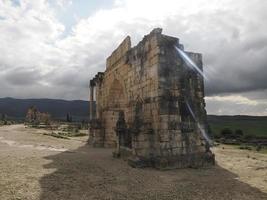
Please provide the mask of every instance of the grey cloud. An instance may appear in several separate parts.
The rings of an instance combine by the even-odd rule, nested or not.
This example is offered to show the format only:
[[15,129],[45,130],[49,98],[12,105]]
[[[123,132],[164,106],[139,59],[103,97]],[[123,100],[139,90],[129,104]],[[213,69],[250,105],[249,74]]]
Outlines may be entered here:
[[[106,28],[104,24],[91,25],[96,18],[83,19],[73,29],[73,33],[63,38],[53,36],[62,34],[63,28],[57,22],[53,23],[51,16],[47,18],[51,21],[46,21],[45,17],[40,20],[35,18],[33,26],[25,22],[17,25],[9,24],[6,30],[0,28],[2,35],[0,51],[0,64],[11,66],[13,70],[0,74],[0,82],[1,96],[32,97],[62,98],[69,99],[88,99],[88,81],[99,71],[104,71],[106,59],[110,54],[127,35],[131,36],[133,46],[142,39],[143,35],[148,33],[153,27],[163,27],[163,33],[179,37],[187,50],[203,53],[205,74],[209,77],[206,83],[206,95],[210,96],[219,95],[239,94],[248,98],[262,102],[266,99],[267,83],[267,38],[265,34],[267,30],[266,19],[267,2],[258,0],[244,1],[237,0],[224,7],[208,11],[199,9],[196,13],[184,15],[177,12],[160,20],[147,19],[137,16],[130,21],[121,18],[111,28]],[[265,109],[265,104],[248,107],[244,105],[233,105],[228,102],[207,101],[208,111],[213,114],[223,108],[223,112],[230,114],[234,108],[241,113],[258,113]],[[22,66],[36,66],[34,71],[18,67]],[[27,24],[29,33],[24,31],[23,24]],[[21,84],[25,87],[24,91],[19,90]],[[48,38],[44,35],[52,33]],[[0,69],[6,72],[6,67]],[[1,79],[7,80],[2,84]],[[105,27],[97,29],[99,25]]]
[[40,81],[42,77],[39,71],[35,70],[36,69],[32,69],[21,67],[19,68],[17,68],[9,70],[6,71],[3,76],[4,78],[7,82],[8,83],[15,86],[22,86],[33,85]]
[[54,85],[58,87],[75,88],[77,89],[80,88],[80,90],[84,90],[84,88],[88,88],[89,82],[89,75],[88,71],[82,70],[84,71],[80,71],[78,67],[72,67],[74,68],[67,71],[62,72],[58,71],[55,71],[46,75],[46,80],[52,85]]
[[267,103],[267,89],[263,89],[265,90],[258,90],[242,93],[241,92],[242,96],[243,96],[253,100],[255,100],[259,102]]
[[267,47],[267,36],[264,35],[260,37],[252,38],[248,39],[248,40],[243,46],[243,50],[246,51],[259,51]]
[[207,112],[208,114],[231,115],[267,115],[267,110],[266,103],[260,103],[256,105],[249,105],[236,103],[225,101],[220,101],[206,100],[206,105]]
[[[32,84],[34,85],[29,85],[25,88],[19,87],[14,87],[11,85],[1,85],[0,88],[1,93],[0,94],[1,97],[6,97],[27,98],[48,98],[55,99],[57,98],[71,100],[79,99],[83,99],[88,100],[89,93],[88,89],[83,89],[79,88],[79,89],[73,87],[59,86],[56,85],[50,86],[39,84]],[[2,96],[3,92],[6,95]]]
[[267,88],[267,82],[265,77],[267,76],[267,38],[266,36],[267,28],[264,16],[266,16],[267,3],[255,0],[245,4],[240,1],[233,2],[231,9],[223,8],[208,13],[200,11],[190,16],[183,17],[173,16],[165,20],[163,24],[167,33],[180,37],[180,41],[184,44],[186,49],[199,52],[203,54],[204,62],[204,71],[208,78],[205,85],[207,95],[215,95],[227,93],[237,93],[258,90],[262,90]]
[[246,51],[231,52],[235,55],[230,55],[226,52],[221,56],[225,59],[220,59],[220,62],[213,61],[216,69],[216,73],[211,73],[208,80],[206,82],[206,91],[208,95],[214,95],[222,93],[231,93],[242,92],[267,89],[267,83],[266,79],[267,75],[267,57],[264,55],[267,55],[267,45],[263,51],[259,52],[250,50],[246,52]]

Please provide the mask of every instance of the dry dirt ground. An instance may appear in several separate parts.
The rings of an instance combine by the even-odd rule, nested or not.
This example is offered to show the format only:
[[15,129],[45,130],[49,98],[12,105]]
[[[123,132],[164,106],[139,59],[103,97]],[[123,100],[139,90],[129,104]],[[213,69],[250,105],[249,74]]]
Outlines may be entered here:
[[86,143],[86,137],[68,140],[55,138],[49,136],[41,135],[45,131],[25,128],[23,125],[8,126],[0,127],[0,200],[20,199],[23,200],[53,200],[62,199],[66,200],[101,199],[113,200],[128,199],[155,199],[170,200],[181,199],[185,200],[194,199],[200,199],[225,200],[232,199],[249,200],[267,199],[267,156],[243,150],[240,150],[229,147],[222,148],[221,146],[214,149],[218,165],[209,169],[184,169],[165,171],[161,171],[149,168],[143,169],[137,169],[129,167],[125,161],[118,159],[112,158],[110,149],[104,149],[90,148]]

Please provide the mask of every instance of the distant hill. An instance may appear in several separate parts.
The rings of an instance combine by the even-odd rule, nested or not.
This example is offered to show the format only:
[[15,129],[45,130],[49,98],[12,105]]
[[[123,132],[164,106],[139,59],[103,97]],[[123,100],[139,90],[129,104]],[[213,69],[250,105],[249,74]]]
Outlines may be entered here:
[[49,99],[26,99],[4,98],[0,98],[0,113],[4,113],[5,114],[11,119],[24,119],[27,111],[29,107],[33,106],[37,107],[39,111],[43,112],[47,112],[51,114],[52,118],[57,119],[66,119],[67,112],[68,113],[72,114],[73,119],[78,121],[83,120],[88,120],[89,114],[89,103],[88,101],[78,100],[69,101],[65,100]]
[[[46,112],[50,113],[53,119],[65,120],[67,113],[71,114],[74,121],[88,120],[89,116],[89,101],[77,100],[72,101],[52,99],[26,99],[4,98],[0,98],[0,114],[2,113],[7,115],[9,119],[24,119],[27,111],[30,106],[35,106],[42,112]],[[214,135],[219,135],[222,129],[229,128],[233,131],[237,129],[243,130],[244,134],[248,135],[267,136],[267,116],[246,116],[242,115],[232,116],[224,116],[208,115],[208,121],[212,131]],[[95,102],[94,104],[94,112],[95,110]]]
[[223,116],[209,115],[208,117],[208,121],[211,128],[213,134],[215,135],[219,135],[222,129],[227,128],[232,129],[230,130],[234,131],[238,129],[241,129],[245,135],[266,136],[267,136],[267,116],[247,116],[243,115],[231,116]]

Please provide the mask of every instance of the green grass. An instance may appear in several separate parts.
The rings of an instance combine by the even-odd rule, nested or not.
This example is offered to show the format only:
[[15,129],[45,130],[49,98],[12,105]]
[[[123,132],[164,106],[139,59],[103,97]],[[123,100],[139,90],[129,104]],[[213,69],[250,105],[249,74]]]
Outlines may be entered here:
[[219,135],[222,129],[227,128],[231,129],[233,132],[238,129],[240,129],[243,131],[244,135],[267,136],[267,117],[262,117],[242,116],[209,116],[208,119],[211,130],[214,135]]
[[46,135],[58,138],[63,139],[70,139],[67,137],[59,134],[53,133],[49,134],[45,133],[42,135]]
[[68,137],[77,137],[86,136],[87,134],[79,132],[73,131],[75,132],[69,132],[71,131],[67,132],[64,131],[60,132],[57,134],[62,135]]
[[55,133],[56,132],[48,133],[44,133],[44,135],[52,136],[57,138],[66,139],[70,139],[70,137],[78,137],[87,136],[87,134],[79,132],[69,132],[61,131],[63,132],[59,132]]

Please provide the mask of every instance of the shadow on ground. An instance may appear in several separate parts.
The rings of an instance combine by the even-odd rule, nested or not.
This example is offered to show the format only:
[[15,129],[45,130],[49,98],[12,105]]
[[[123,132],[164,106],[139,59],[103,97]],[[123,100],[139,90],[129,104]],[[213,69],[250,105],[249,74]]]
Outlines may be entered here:
[[153,169],[135,169],[128,166],[126,162],[119,159],[112,158],[110,149],[104,149],[92,148],[87,145],[73,151],[65,152],[46,157],[44,157],[52,162],[43,167],[56,170],[56,171],[41,178],[40,183],[42,190],[40,200],[55,200],[59,199],[66,200],[74,199],[72,200],[111,199],[117,200],[124,199],[161,199],[168,200],[181,199],[185,200],[194,199],[223,199],[250,200],[267,199],[267,195],[259,191],[259,190],[237,180],[236,175],[218,166],[208,169],[185,169],[165,171],[160,171]]

